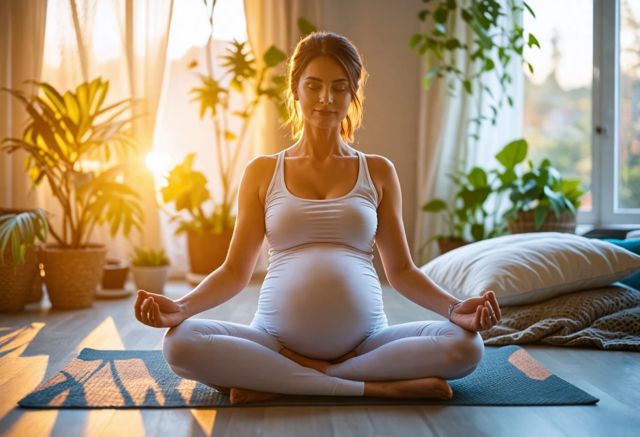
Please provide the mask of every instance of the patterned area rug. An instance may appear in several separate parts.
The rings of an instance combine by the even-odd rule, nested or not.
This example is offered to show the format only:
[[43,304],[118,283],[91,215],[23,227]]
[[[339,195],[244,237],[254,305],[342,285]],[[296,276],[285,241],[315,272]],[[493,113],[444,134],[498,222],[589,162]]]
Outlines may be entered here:
[[[239,407],[230,405],[228,397],[206,385],[179,377],[171,371],[159,350],[134,350],[126,351],[98,350],[86,348],[62,370],[37,388],[19,402],[20,407],[33,408],[150,408]],[[483,359],[477,369],[465,378],[449,381],[455,394],[451,401],[420,399],[391,399],[359,397],[299,396],[284,396],[269,401],[245,405],[240,407],[322,405],[465,405],[510,406],[596,404],[599,400],[562,379],[552,374],[523,349],[517,346],[487,347]]]

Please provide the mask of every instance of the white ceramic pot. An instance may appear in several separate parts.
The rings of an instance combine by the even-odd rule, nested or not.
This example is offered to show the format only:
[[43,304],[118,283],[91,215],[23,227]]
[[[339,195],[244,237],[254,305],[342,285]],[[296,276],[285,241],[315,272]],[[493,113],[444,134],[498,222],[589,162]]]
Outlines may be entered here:
[[160,266],[148,267],[132,266],[131,268],[133,276],[137,289],[143,289],[152,293],[163,293],[169,270],[169,266]]

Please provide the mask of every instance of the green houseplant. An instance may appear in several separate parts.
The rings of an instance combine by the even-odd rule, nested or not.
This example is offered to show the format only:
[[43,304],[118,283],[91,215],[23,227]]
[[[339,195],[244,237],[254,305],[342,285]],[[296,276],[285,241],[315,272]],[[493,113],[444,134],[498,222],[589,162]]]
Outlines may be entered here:
[[427,241],[425,245],[436,239],[438,243],[440,252],[443,253],[474,241],[495,237],[506,233],[504,224],[499,216],[490,212],[487,205],[489,197],[497,192],[494,187],[493,173],[477,166],[466,172],[458,172],[449,176],[456,189],[451,207],[444,199],[435,198],[421,206],[424,212],[442,214],[447,232],[433,237]]
[[156,293],[163,293],[167,278],[170,263],[164,249],[153,250],[155,249],[142,247],[134,247],[134,254],[131,261],[134,280],[137,288]]
[[[212,124],[221,190],[221,199],[213,199],[207,187],[207,178],[203,173],[194,169],[195,154],[189,154],[178,164],[170,170],[165,186],[161,189],[163,203],[173,204],[176,213],[170,220],[178,222],[177,234],[186,233],[190,267],[187,279],[196,284],[206,275],[222,264],[226,256],[233,232],[236,218],[232,211],[235,203],[239,183],[237,170],[239,157],[246,144],[250,123],[261,101],[270,101],[275,105],[281,118],[285,119],[287,115],[284,94],[287,79],[276,71],[288,55],[273,45],[263,53],[260,63],[245,42],[232,41],[222,57],[221,73],[215,74],[211,58],[207,58],[207,74],[199,74],[200,85],[192,89],[193,99],[199,106],[199,116]],[[298,22],[299,31],[304,35],[316,30],[312,24],[301,18]],[[207,57],[211,52],[212,38],[211,33],[207,45]],[[212,18],[215,1],[210,6],[210,24],[213,25]],[[236,129],[231,129],[231,120],[235,120]],[[198,66],[195,60],[189,67]],[[232,99],[233,95],[243,98]],[[241,100],[242,104],[232,104]]]
[[[469,135],[477,141],[481,124],[488,119],[494,124],[505,101],[513,107],[513,99],[508,91],[509,84],[514,80],[508,70],[512,60],[522,58],[524,45],[541,47],[535,35],[525,32],[524,28],[517,23],[510,27],[503,24],[504,17],[511,16],[513,21],[527,11],[535,18],[534,12],[526,2],[521,3],[515,0],[423,0],[423,5],[417,17],[428,24],[427,30],[412,35],[409,44],[424,60],[427,70],[422,80],[424,88],[428,89],[435,79],[446,79],[449,91],[453,92],[457,83],[468,95],[479,94],[478,102],[488,101],[490,114],[485,114],[480,107],[477,116],[469,120],[476,127]],[[467,39],[458,38],[457,25],[463,21],[470,35]],[[468,63],[465,69],[460,68],[457,58],[458,52],[463,52]],[[488,84],[488,77],[495,77],[499,85],[498,92],[492,91]],[[530,71],[534,71],[531,63],[523,60]]]
[[453,200],[450,205],[445,199],[435,198],[422,205],[422,210],[428,213],[437,213],[442,214],[446,228],[446,233],[437,235],[429,239],[422,247],[436,239],[442,253],[468,243],[511,233],[537,231],[562,231],[573,232],[575,228],[575,214],[580,203],[580,197],[585,193],[580,189],[580,180],[563,178],[546,158],[536,167],[527,159],[528,145],[526,139],[517,139],[505,145],[495,156],[499,165],[495,168],[485,169],[477,166],[470,169],[467,173],[459,172],[449,176],[456,188]]
[[38,241],[45,242],[48,234],[48,225],[44,210],[37,210],[20,212],[7,210],[0,211],[0,312],[6,312],[21,311],[29,300],[32,291],[32,287],[38,273],[38,264],[35,247]]
[[508,191],[511,206],[504,214],[510,233],[542,231],[575,232],[576,224],[576,214],[580,204],[580,199],[584,193],[577,178],[564,178],[551,164],[550,159],[543,159],[537,167],[529,160],[524,164],[528,150],[528,145],[525,139],[502,151],[496,156],[503,167],[501,188]]
[[39,253],[40,260],[44,264],[45,282],[53,307],[61,309],[86,307],[91,305],[96,288],[101,279],[106,251],[104,245],[91,244],[91,235],[95,226],[107,224],[113,236],[121,229],[127,236],[133,227],[140,229],[143,213],[139,203],[139,195],[124,182],[131,173],[131,164],[112,163],[114,155],[122,160],[136,145],[128,130],[132,119],[124,115],[130,110],[132,101],[125,100],[106,106],[105,101],[109,87],[108,81],[97,78],[89,82],[82,83],[73,90],[61,92],[46,82],[35,82],[39,93],[29,97],[19,90],[5,89],[21,102],[29,115],[28,121],[21,138],[3,139],[2,148],[10,153],[20,149],[26,153],[25,167],[35,188],[45,180],[62,210],[60,226],[49,225],[50,234],[56,243],[42,247]]

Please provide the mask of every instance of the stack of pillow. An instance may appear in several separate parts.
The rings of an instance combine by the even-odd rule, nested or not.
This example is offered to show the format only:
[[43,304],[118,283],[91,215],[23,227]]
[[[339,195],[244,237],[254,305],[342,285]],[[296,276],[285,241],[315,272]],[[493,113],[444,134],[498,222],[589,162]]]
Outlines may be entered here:
[[443,254],[422,267],[422,271],[448,292],[461,299],[480,295],[486,290],[494,290],[499,303],[504,306],[529,304],[539,302],[563,294],[606,286],[618,281],[625,281],[629,286],[640,288],[640,239],[603,241],[565,233],[542,232],[510,235],[477,242]]

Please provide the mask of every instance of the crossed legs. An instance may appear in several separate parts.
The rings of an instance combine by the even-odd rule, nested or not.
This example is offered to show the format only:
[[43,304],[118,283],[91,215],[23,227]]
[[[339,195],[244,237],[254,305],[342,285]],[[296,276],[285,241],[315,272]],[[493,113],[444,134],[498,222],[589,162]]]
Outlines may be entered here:
[[[174,372],[180,376],[218,387],[231,387],[254,392],[311,395],[421,397],[450,397],[450,387],[447,393],[442,394],[444,380],[464,377],[473,371],[483,355],[483,343],[479,335],[461,328],[449,322],[432,321],[414,322],[390,326],[371,335],[356,347],[354,356],[339,363],[323,366],[324,372],[302,364],[305,360],[292,352],[285,357],[285,348],[272,336],[261,329],[231,322],[197,319],[190,319],[167,331],[163,346],[164,357]],[[428,395],[429,388],[435,389],[433,396]]]

